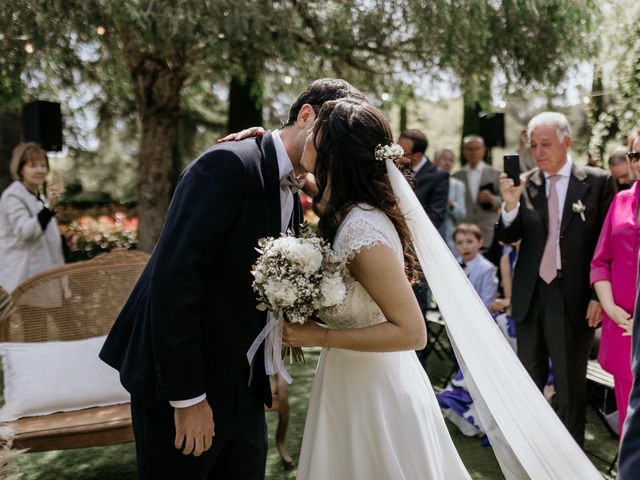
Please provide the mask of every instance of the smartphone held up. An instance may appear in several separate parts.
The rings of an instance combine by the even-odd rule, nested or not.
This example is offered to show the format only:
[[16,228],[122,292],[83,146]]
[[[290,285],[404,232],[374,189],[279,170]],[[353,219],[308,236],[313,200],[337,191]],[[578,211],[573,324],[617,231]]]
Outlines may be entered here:
[[504,167],[504,171],[508,178],[512,179],[515,186],[520,186],[520,167],[519,156],[520,155],[516,154],[503,155]]

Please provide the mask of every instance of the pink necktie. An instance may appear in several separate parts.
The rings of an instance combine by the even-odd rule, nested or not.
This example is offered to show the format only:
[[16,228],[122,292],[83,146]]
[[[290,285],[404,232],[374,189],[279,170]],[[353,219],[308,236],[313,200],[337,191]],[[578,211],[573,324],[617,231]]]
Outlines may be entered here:
[[539,270],[540,277],[548,284],[552,282],[557,277],[557,249],[559,222],[558,206],[558,197],[555,185],[561,177],[560,175],[554,175],[549,177],[550,187],[550,192],[547,200],[548,204],[548,231],[547,238]]

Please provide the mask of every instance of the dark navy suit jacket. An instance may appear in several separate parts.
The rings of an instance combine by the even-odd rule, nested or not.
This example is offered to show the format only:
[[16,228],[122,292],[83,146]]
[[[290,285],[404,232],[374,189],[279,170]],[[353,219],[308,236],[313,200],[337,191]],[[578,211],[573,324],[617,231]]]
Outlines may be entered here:
[[[605,171],[573,164],[564,206],[559,238],[563,276],[571,280],[563,283],[563,291],[568,318],[577,326],[588,328],[585,318],[589,301],[594,297],[589,282],[590,261],[593,256],[602,225],[612,199],[613,193],[611,178]],[[524,321],[531,304],[535,287],[539,277],[539,268],[547,237],[548,217],[544,173],[537,168],[524,175],[525,186],[520,202],[519,213],[514,222],[509,227],[505,227],[499,216],[496,233],[497,239],[507,245],[522,240],[513,276],[512,315],[516,322]],[[583,217],[573,209],[573,205],[579,201],[584,207]]]
[[[259,238],[280,235],[280,204],[278,163],[271,133],[263,137],[217,145],[198,158],[183,172],[168,211],[162,233],[148,264],[108,336],[100,355],[105,362],[119,370],[122,384],[137,399],[151,405],[192,398],[205,392],[216,414],[216,429],[224,418],[233,418],[236,386],[249,381],[250,369],[245,354],[265,324],[266,314],[257,310],[250,271],[257,258],[256,246]],[[251,390],[270,406],[271,396],[268,378],[264,371],[263,355],[261,349],[256,356],[251,383]]]
[[416,196],[436,229],[440,229],[444,221],[447,210],[447,204],[449,188],[449,173],[439,170],[429,159],[418,171],[413,178],[413,188]]

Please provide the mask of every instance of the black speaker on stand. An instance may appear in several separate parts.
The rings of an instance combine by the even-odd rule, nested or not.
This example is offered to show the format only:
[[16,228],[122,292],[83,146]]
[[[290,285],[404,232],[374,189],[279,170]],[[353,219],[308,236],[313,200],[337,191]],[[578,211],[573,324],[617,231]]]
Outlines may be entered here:
[[38,100],[25,104],[23,108],[23,140],[37,143],[46,151],[62,151],[62,118],[60,104],[58,103]]
[[504,123],[504,113],[495,113],[490,116],[485,114],[479,117],[480,134],[483,138],[488,149],[498,146],[503,147],[505,146]]

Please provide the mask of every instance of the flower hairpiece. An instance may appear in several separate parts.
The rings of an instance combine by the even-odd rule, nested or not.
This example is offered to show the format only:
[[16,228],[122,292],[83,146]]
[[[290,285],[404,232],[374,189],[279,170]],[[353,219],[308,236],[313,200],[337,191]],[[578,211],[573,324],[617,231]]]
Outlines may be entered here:
[[399,144],[393,143],[389,145],[378,145],[375,150],[375,157],[376,161],[383,162],[387,160],[394,160],[400,157],[404,156],[404,150]]

